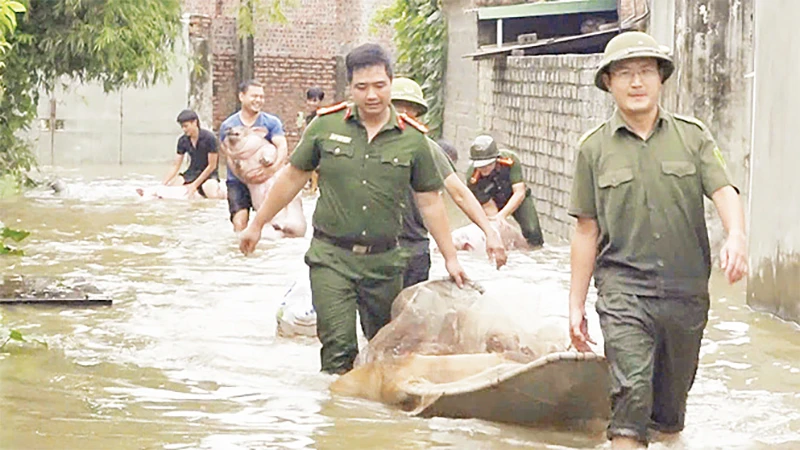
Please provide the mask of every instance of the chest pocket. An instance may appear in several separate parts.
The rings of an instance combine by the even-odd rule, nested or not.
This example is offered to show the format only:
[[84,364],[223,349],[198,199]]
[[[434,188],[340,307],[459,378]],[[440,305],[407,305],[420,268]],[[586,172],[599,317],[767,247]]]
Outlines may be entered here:
[[602,189],[618,187],[633,180],[633,170],[630,168],[624,168],[620,169],[610,170],[599,175],[598,180],[598,186]]
[[663,173],[669,175],[674,176],[680,178],[696,174],[696,166],[692,162],[686,161],[665,161],[661,163]]
[[603,216],[607,216],[608,220],[616,220],[626,214],[626,210],[642,202],[637,202],[635,196],[636,193],[633,185],[634,175],[632,168],[608,169],[597,177],[597,184],[599,188],[597,195],[598,199],[597,206],[599,215]]
[[323,158],[328,157],[344,157],[353,158],[354,150],[352,144],[348,144],[327,140],[322,142],[321,146]]
[[380,162],[378,169],[381,178],[392,182],[392,189],[400,189],[403,193],[407,189],[411,178],[411,170],[413,154],[409,152],[385,152],[380,155]]

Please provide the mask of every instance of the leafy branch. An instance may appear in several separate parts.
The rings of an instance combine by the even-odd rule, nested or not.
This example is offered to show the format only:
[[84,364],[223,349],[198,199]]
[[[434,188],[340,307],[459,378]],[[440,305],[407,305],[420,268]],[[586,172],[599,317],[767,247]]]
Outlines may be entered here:
[[[0,175],[9,174],[24,182],[27,173],[36,163],[28,144],[19,138],[19,132],[28,128],[35,118],[39,94],[43,90],[51,90],[62,77],[72,78],[80,82],[99,82],[107,93],[125,86],[146,86],[168,78],[174,57],[172,50],[181,29],[181,0],[0,0],[0,19],[4,42],[8,44],[2,57],[5,64],[2,75],[4,94],[0,99]],[[8,26],[13,23],[17,30],[7,35]],[[26,13],[21,15],[18,6],[24,6]],[[16,16],[13,22],[9,10]]]
[[260,21],[265,21],[269,23],[287,24],[288,20],[284,12],[286,8],[296,6],[296,0],[241,0],[236,10],[237,22],[237,33],[240,38],[244,38],[254,36],[256,31],[256,23]]
[[397,61],[397,75],[407,76],[420,84],[430,108],[425,117],[426,124],[431,131],[432,137],[436,138],[441,135],[443,121],[444,99],[444,79],[447,56],[447,28],[440,0],[395,0],[394,3],[378,11],[371,28],[374,34],[379,26],[391,26],[395,32],[393,40],[398,50]]

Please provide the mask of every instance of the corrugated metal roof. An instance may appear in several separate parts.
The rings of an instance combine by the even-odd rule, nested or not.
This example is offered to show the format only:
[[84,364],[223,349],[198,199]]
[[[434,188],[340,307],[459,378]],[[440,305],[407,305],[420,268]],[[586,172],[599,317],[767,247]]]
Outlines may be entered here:
[[525,3],[514,5],[504,6],[484,7],[478,8],[478,20],[484,20],[503,19],[512,18],[581,13],[612,11],[617,11],[617,0],[560,0],[556,1],[543,1],[535,3]]

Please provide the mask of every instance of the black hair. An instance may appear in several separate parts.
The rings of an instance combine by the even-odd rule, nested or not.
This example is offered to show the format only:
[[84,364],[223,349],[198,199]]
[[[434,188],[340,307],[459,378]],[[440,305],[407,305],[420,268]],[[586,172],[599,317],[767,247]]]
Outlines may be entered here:
[[322,88],[316,86],[309,88],[306,92],[306,98],[309,100],[317,99],[315,100],[322,101],[324,98],[325,94]]
[[195,120],[199,128],[200,124],[198,115],[194,111],[189,109],[184,109],[186,110],[181,111],[177,117],[177,123],[181,124]]
[[374,66],[383,66],[389,78],[393,77],[392,63],[386,51],[379,44],[363,44],[349,52],[345,59],[348,83],[352,82],[353,76],[353,72],[357,70]]
[[256,80],[252,79],[244,81],[243,82],[239,84],[238,91],[239,93],[244,94],[247,92],[250,87],[259,87],[264,88],[264,85],[260,82]]
[[454,163],[458,161],[458,152],[456,148],[448,141],[443,139],[436,140],[437,143],[447,155]]

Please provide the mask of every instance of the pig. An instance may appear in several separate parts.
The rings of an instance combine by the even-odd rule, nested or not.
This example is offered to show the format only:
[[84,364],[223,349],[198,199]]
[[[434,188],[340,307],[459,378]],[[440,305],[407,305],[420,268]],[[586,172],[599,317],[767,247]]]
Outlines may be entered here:
[[[153,187],[137,188],[136,191],[138,195],[146,199],[181,199],[194,200],[204,198],[196,191],[189,196],[186,186],[174,186],[158,185]],[[220,188],[225,189],[224,184]]]
[[[225,139],[222,143],[221,150],[227,161],[228,166],[238,179],[242,181],[249,189],[254,209],[258,210],[266,197],[272,185],[277,168],[273,166],[277,158],[277,148],[266,139],[267,130],[262,128],[252,128],[241,126],[237,126],[229,129]],[[300,193],[269,223],[270,227],[285,237],[304,237],[307,227],[306,220],[303,211]]]
[[[486,251],[486,238],[484,233],[476,224],[471,224],[466,226],[458,228],[452,232],[452,240],[457,250],[475,251],[485,253]],[[519,249],[529,249],[530,247],[519,229],[507,221],[502,219],[494,219],[490,221],[492,226],[498,233],[503,243],[506,250]]]

